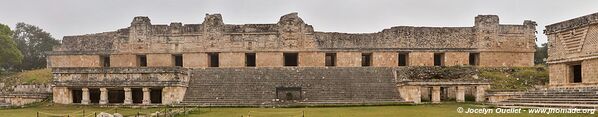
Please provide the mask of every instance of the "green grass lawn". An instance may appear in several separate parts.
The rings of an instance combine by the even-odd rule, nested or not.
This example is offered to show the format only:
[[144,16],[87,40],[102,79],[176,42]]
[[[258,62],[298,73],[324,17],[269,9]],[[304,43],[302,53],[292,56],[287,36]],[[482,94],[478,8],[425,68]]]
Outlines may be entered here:
[[[312,107],[290,108],[199,108],[198,110],[190,112],[189,117],[247,117],[251,114],[251,117],[300,117],[304,113],[304,117],[440,117],[482,117],[533,117],[537,116],[562,117],[595,117],[598,115],[584,114],[529,114],[525,112],[521,114],[465,114],[456,112],[458,107],[469,108],[482,108],[487,106],[464,103],[445,103],[443,104],[404,105],[400,106],[366,106],[344,107]],[[86,110],[86,114],[89,115],[93,113],[102,111],[112,113],[116,111],[126,116],[130,116],[135,115],[137,112],[146,113],[156,112],[165,108],[118,108],[118,111],[114,108],[106,107],[78,106],[66,105],[43,105],[34,107],[11,109],[0,109],[0,116],[13,117],[34,117],[38,111],[39,112],[43,113],[41,117],[47,117],[53,114],[44,114],[47,113],[52,113],[56,115],[61,115],[65,116],[68,114],[72,117],[75,115],[78,117],[82,115],[82,110]]]
[[537,116],[562,117],[578,117],[576,116],[585,117],[595,117],[598,115],[584,114],[529,114],[526,112],[523,114],[469,114],[457,113],[457,107],[470,108],[482,108],[486,106],[472,104],[452,103],[446,103],[444,104],[436,104],[416,105],[412,106],[408,105],[402,106],[373,106],[351,107],[320,107],[298,108],[201,108],[200,111],[195,111],[190,113],[189,117],[248,117],[249,114],[252,117],[301,117],[302,112],[307,117],[465,117],[478,117],[482,116],[487,117],[533,117]]
[[152,113],[161,110],[165,108],[124,108],[104,107],[84,106],[62,105],[55,104],[51,105],[41,105],[33,107],[20,108],[6,109],[0,109],[0,117],[35,117],[38,112],[39,112],[40,117],[66,117],[67,115],[71,117],[82,117],[84,109],[86,117],[93,117],[95,111],[97,113],[104,112],[113,113],[117,112],[125,116],[132,116],[137,114],[137,112],[144,113]]

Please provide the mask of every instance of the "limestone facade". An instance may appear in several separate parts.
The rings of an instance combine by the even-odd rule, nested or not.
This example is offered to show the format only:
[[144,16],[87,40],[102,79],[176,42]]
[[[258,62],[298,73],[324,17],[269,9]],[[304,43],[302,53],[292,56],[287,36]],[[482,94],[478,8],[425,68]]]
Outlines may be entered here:
[[[522,67],[533,66],[533,56],[535,49],[535,22],[527,20],[518,25],[500,24],[497,15],[480,15],[475,18],[473,27],[428,27],[396,26],[374,33],[343,33],[314,31],[313,27],[307,24],[294,12],[281,17],[278,23],[270,24],[224,24],[221,14],[207,14],[202,24],[192,24],[172,23],[168,25],[152,24],[148,17],[135,17],[129,27],[110,32],[64,37],[62,46],[54,48],[48,55],[48,64],[54,75],[54,102],[65,104],[77,103],[120,104],[175,104],[180,103],[191,95],[187,89],[193,85],[189,80],[201,76],[202,72],[217,69],[240,69],[244,71],[251,69],[268,71],[270,69],[305,68],[320,70],[306,70],[325,72],[331,67],[354,69],[361,67],[387,68],[414,67],[456,66],[499,67]],[[402,89],[389,90],[390,93],[404,92],[417,93],[416,86],[409,86]],[[462,83],[462,85],[479,85],[480,94],[487,84]],[[457,99],[463,100],[463,92],[457,92]],[[433,86],[435,95],[440,86]],[[403,96],[404,100],[419,97]],[[214,78],[220,75],[206,75]],[[596,62],[586,62],[586,64],[596,64]],[[289,91],[296,89],[287,87]],[[464,88],[455,87],[460,91]]]
[[564,21],[546,26],[546,30],[544,32],[548,37],[548,58],[547,63],[549,64],[550,86],[557,87],[577,87],[598,86],[598,13],[592,14]]

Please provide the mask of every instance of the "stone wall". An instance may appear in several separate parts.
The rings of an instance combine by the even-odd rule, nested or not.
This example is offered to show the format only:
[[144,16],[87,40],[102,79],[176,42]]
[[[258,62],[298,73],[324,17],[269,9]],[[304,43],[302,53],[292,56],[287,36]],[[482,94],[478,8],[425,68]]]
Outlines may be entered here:
[[298,63],[300,67],[321,67],[325,66],[325,57],[326,53],[318,52],[302,52],[298,54]]
[[398,66],[398,53],[394,52],[376,52],[372,53],[372,66],[377,67],[394,67]]
[[58,56],[48,56],[49,63],[48,61],[49,68],[50,67],[100,67],[100,59],[98,55],[60,55]]
[[550,64],[549,69],[549,78],[550,76],[549,84],[552,85],[566,84],[569,83],[570,76],[570,72],[569,65],[565,64]]
[[444,53],[444,62],[446,66],[454,66],[465,65],[469,65],[469,52],[448,52]]
[[26,93],[25,94],[19,93],[15,93],[11,94],[0,94],[0,103],[6,103],[11,105],[9,106],[22,106],[28,104],[39,102],[43,101],[43,100],[47,99],[47,98],[49,94],[47,93],[40,93],[36,94]]
[[[245,53],[250,52],[254,53],[265,52],[311,52],[315,51],[336,52],[350,51],[355,52],[365,52],[369,53],[390,51],[397,52],[419,52],[423,51],[430,52],[483,52],[487,51],[498,52],[533,53],[535,49],[534,43],[535,23],[531,21],[526,21],[521,25],[510,25],[499,24],[498,16],[492,15],[481,15],[475,18],[475,27],[425,27],[397,26],[374,33],[344,33],[318,32],[313,30],[312,26],[307,24],[295,12],[281,17],[279,22],[274,24],[248,24],[240,25],[224,24],[221,14],[207,14],[202,24],[192,24],[172,23],[168,25],[153,25],[148,17],[137,17],[131,22],[131,26],[111,32],[77,36],[68,36],[63,41],[63,46],[55,48],[49,55],[74,54],[153,54],[176,53],[180,54],[204,52],[226,52]],[[98,44],[93,48],[86,48],[85,45]],[[352,64],[342,64],[342,66],[357,66],[352,62],[348,62]],[[506,64],[509,66],[521,66],[521,64],[517,65]],[[263,64],[265,66],[279,66]],[[87,51],[74,51],[80,49]],[[63,61],[61,60],[49,60],[53,61]]]
[[219,53],[219,67],[245,67],[246,60],[245,57],[245,53],[230,53],[226,52],[228,53]]
[[584,60],[582,63],[582,82],[585,83],[598,83],[598,59],[590,59],[588,60]]
[[146,86],[150,87],[153,86],[157,87],[164,86],[187,86],[188,78],[186,74],[185,69],[169,67],[161,68],[163,67],[148,67],[146,68],[110,68],[106,69],[100,68],[57,68],[51,69],[55,76],[53,84],[57,87],[69,86],[82,87],[117,87],[132,86],[137,87]]
[[52,92],[51,87],[50,85],[17,85],[13,87],[13,92],[18,93],[50,93]]
[[363,53],[357,52],[338,52],[337,54],[336,52],[337,60],[337,66],[340,67],[360,67],[361,65],[362,59],[361,54]]
[[413,52],[409,53],[409,65],[412,66],[433,66],[434,64],[434,53],[430,52]]
[[137,59],[137,55],[129,54],[118,54],[114,55],[110,55],[110,63],[111,67],[135,67],[139,66],[138,60]]
[[522,53],[502,52],[483,52],[479,54],[480,58],[480,66],[487,67],[519,67],[532,66],[534,65],[533,61],[534,57],[534,53]]
[[[550,68],[550,85],[554,87],[587,86],[595,86],[598,82],[598,76],[596,66],[598,66],[597,60],[598,56],[598,13],[591,14],[564,21],[546,26],[546,30],[544,30],[544,34],[546,34],[548,38],[548,58],[547,62]],[[582,79],[581,83],[575,83],[571,82],[573,78],[572,65],[581,65]]]
[[[480,53],[480,66],[485,67],[508,66],[532,66],[535,36],[535,22],[527,20],[518,25],[500,24],[497,15],[481,15],[474,18],[474,27],[428,27],[396,26],[373,33],[352,33],[318,32],[300,18],[296,12],[281,16],[278,22],[270,24],[225,24],[220,14],[207,14],[201,24],[184,24],[180,23],[160,24],[152,24],[148,17],[135,17],[129,27],[102,33],[65,37],[61,46],[48,53],[50,66],[53,70],[55,98],[57,103],[69,103],[71,97],[70,90],[85,87],[112,87],[116,88],[131,87],[163,87],[164,103],[177,103],[183,100],[181,95],[198,95],[207,98],[222,98],[217,94],[207,95],[185,89],[191,76],[196,82],[192,84],[203,91],[227,92],[228,96],[244,98],[241,92],[230,91],[230,89],[263,91],[248,93],[254,96],[260,93],[272,93],[272,87],[285,86],[306,86],[306,100],[325,100],[325,98],[353,101],[359,100],[364,101],[371,99],[399,99],[395,89],[391,87],[395,73],[412,74],[408,72],[394,72],[398,68],[398,53],[409,53],[408,66],[434,66],[434,53],[445,53],[445,66],[454,66],[468,64],[468,53]],[[298,53],[298,67],[284,67],[284,53]],[[325,67],[325,53],[336,53],[336,67]],[[256,68],[246,67],[245,53],[256,53]],[[219,68],[211,68],[208,53],[218,53]],[[364,54],[371,54],[371,67],[362,67],[362,56]],[[241,100],[253,103],[273,101],[268,96],[257,96],[257,100]],[[175,67],[174,55],[183,55],[183,67]],[[140,67],[139,55],[146,55],[148,66]],[[101,57],[110,57],[110,67],[102,67]],[[421,76],[399,75],[418,78]],[[279,77],[286,77],[292,79],[280,79]],[[330,97],[322,93],[331,93]],[[219,79],[212,77],[224,77]],[[201,88],[214,89],[205,90]]]
[[165,67],[174,66],[174,62],[173,57],[171,54],[148,54],[146,55],[147,59],[147,66],[150,67]]
[[208,67],[208,54],[204,53],[185,53],[187,54],[183,54],[183,67],[189,68],[193,68]]
[[282,67],[284,63],[283,53],[279,52],[266,52],[262,53],[256,53],[256,66],[259,67]]
[[67,87],[56,86],[52,88],[53,90],[53,94],[52,92],[53,97],[52,100],[54,103],[63,104],[71,104],[72,102],[72,95],[71,90],[67,89],[69,88]]

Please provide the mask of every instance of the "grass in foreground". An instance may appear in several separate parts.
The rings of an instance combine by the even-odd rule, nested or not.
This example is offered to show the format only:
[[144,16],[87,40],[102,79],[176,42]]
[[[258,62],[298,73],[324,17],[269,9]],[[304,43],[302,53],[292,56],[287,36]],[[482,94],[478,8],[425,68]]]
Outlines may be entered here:
[[[94,117],[94,112],[98,114],[101,112],[105,112],[113,114],[113,113],[117,112],[125,116],[133,116],[137,114],[137,112],[144,113],[151,113],[165,109],[166,108],[122,108],[106,107],[84,106],[64,105],[54,104],[49,105],[40,105],[33,107],[20,108],[8,109],[0,109],[0,117],[36,117],[36,115],[39,111],[39,117],[68,117],[66,116],[73,117]],[[85,110],[85,116],[83,116],[83,110]]]
[[[303,113],[305,117],[481,117],[534,117],[538,116],[559,117],[596,117],[596,115],[586,114],[529,114],[525,112],[521,114],[465,114],[456,112],[458,107],[469,108],[484,108],[485,106],[466,103],[444,103],[442,104],[427,104],[411,106],[407,105],[401,106],[367,106],[345,107],[314,107],[292,108],[199,108],[199,111],[192,111],[189,115],[180,117],[255,117],[301,117]],[[149,108],[145,109],[137,108],[118,108],[118,109],[107,107],[80,106],[66,105],[58,105],[54,104],[49,106],[44,105],[26,108],[10,109],[0,109],[0,116],[13,117],[34,117],[37,112],[48,113],[52,113],[56,115],[61,115],[66,116],[68,113],[71,117],[75,116],[80,117],[82,114],[81,110],[85,109],[87,116],[91,115],[92,117],[93,112],[106,112],[113,113],[116,111],[126,116],[134,116],[137,112],[146,113],[155,112],[166,108]],[[47,117],[53,114],[43,114],[39,117]]]
[[597,115],[585,114],[528,114],[526,111],[521,114],[465,114],[456,112],[458,107],[469,108],[483,108],[483,106],[471,104],[453,103],[446,103],[444,104],[433,104],[409,106],[373,106],[351,107],[321,107],[299,108],[203,108],[199,111],[192,112],[187,117],[256,117],[301,117],[302,113],[304,113],[305,117],[478,117],[482,116],[487,117],[534,117],[538,116],[559,117],[575,117],[579,116],[582,117],[586,116],[590,117],[594,117]]

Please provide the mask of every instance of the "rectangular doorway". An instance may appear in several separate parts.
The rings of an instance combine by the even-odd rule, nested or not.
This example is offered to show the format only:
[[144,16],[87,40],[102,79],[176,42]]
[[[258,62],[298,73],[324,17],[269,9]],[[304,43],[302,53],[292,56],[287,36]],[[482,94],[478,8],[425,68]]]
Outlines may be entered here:
[[572,83],[581,83],[582,81],[582,65],[572,65],[570,69],[571,69],[571,79]]

